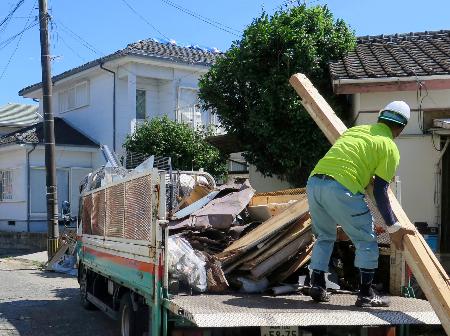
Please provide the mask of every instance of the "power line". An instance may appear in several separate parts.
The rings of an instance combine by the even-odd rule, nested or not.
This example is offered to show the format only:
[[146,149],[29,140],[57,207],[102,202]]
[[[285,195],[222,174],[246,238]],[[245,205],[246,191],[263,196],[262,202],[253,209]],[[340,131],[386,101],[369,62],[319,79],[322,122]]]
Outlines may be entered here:
[[236,36],[239,37],[242,32],[240,31],[225,25],[217,21],[215,21],[199,14],[190,10],[180,6],[180,5],[176,4],[169,0],[160,0],[164,3],[177,9],[182,12],[200,20],[216,28]]
[[12,16],[24,2],[26,0],[19,0],[18,2],[10,12],[0,23],[0,27],[10,20]]
[[104,55],[103,53],[99,51],[91,44],[85,40],[80,36],[73,31],[65,25],[59,20],[57,22],[61,27],[64,30],[70,34],[76,39],[84,46],[88,49],[95,54],[99,55],[103,57]]
[[162,36],[169,40],[171,39],[164,34],[157,28],[152,24],[144,17],[131,6],[126,0],[122,0],[123,3],[136,15],[140,18],[148,25],[152,28],[158,33]]
[[[11,19],[15,12],[22,6],[25,1],[26,0],[20,0],[9,13],[5,17],[0,23],[0,27],[1,29],[0,32],[4,32],[8,26],[9,22],[11,22]],[[3,25],[3,28],[1,28],[2,27]]]
[[[6,65],[3,70],[3,71],[0,76],[0,80],[2,79],[8,68],[10,64],[18,49],[24,33],[24,30],[20,35],[17,43],[15,48],[10,56]],[[37,0],[36,0],[33,5],[29,13],[29,16],[25,24],[24,29],[26,28],[30,20],[31,16],[31,14],[36,6]]]
[[29,25],[23,29],[23,30],[16,34],[12,36],[1,42],[0,43],[0,50],[4,49],[7,46],[12,42],[18,37],[20,36],[26,31],[34,27],[39,24],[39,21]]

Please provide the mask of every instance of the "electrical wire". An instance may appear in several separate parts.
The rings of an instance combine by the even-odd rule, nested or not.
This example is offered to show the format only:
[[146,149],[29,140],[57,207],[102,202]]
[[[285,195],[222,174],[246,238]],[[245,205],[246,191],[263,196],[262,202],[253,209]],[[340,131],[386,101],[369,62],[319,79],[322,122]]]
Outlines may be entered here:
[[[18,49],[23,36],[24,32],[21,34],[20,35],[16,45],[15,48],[9,58],[7,63],[2,72],[0,76],[0,80],[3,78],[10,64]],[[37,1],[38,0],[36,0],[33,5],[29,13],[29,15],[24,27],[25,28],[26,28],[32,16],[31,15],[31,14],[35,8]]]
[[166,39],[171,40],[157,28],[152,24],[144,17],[138,12],[125,0],[121,0],[130,10],[154,30]]
[[39,21],[36,22],[26,27],[21,31],[12,36],[11,36],[5,40],[0,42],[0,50],[4,49],[7,46],[26,31],[34,27],[39,24]]
[[76,39],[84,46],[92,52],[97,55],[101,55],[102,58],[104,55],[104,53],[103,53],[98,50],[91,44],[84,39],[69,28],[65,25],[59,20],[55,21],[61,26],[61,28],[70,34]]
[[24,2],[26,0],[19,0],[17,4],[14,7],[0,23],[0,27],[1,27],[6,24],[6,26],[2,29],[4,30],[10,21],[13,15],[21,6]]
[[160,0],[164,3],[180,11],[193,17],[214,27],[218,29],[238,37],[240,37],[241,31],[235,29],[225,25],[217,21],[215,21],[199,14],[190,10],[180,6],[180,5],[176,4],[169,0]]

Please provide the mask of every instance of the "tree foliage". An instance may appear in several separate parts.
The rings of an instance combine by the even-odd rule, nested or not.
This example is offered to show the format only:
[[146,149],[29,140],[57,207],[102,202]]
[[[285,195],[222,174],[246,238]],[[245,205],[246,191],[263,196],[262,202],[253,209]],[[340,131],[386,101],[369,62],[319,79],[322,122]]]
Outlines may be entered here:
[[217,149],[205,141],[205,137],[209,134],[208,130],[194,130],[186,124],[173,121],[166,116],[152,119],[137,127],[136,131],[132,134],[128,135],[124,143],[124,148],[128,151],[139,154],[172,157],[172,164],[175,169],[186,170],[196,170],[203,168],[209,173],[218,178],[223,176],[227,173],[226,164],[226,157],[220,153]]
[[333,96],[328,65],[330,61],[338,59],[355,46],[355,35],[343,20],[334,20],[333,15],[326,6],[308,7],[301,5],[290,9],[280,10],[270,17],[265,12],[247,27],[240,41],[235,41],[225,54],[200,81],[200,97],[205,108],[211,108],[217,111],[226,130],[238,137],[243,144],[247,160],[256,166],[259,171],[266,175],[279,175],[286,178],[295,185],[303,184],[312,168],[329,147],[328,142],[301,104],[299,98],[288,82],[291,75],[300,72],[305,73],[339,115],[344,118],[345,102],[342,97]]

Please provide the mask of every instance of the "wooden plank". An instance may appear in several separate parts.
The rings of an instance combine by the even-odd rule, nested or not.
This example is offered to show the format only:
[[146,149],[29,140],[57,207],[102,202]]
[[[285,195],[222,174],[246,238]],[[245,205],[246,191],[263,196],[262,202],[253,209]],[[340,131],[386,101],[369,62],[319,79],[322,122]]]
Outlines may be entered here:
[[269,281],[272,283],[279,283],[283,281],[287,278],[292,274],[302,267],[310,260],[314,243],[313,242],[307,246],[304,250],[299,253],[299,255],[287,264],[282,266],[281,268],[275,270],[272,275],[269,276]]
[[[415,235],[406,235],[404,238],[404,256],[407,263],[413,272],[419,284],[440,320],[447,334],[450,335],[450,279],[441,265],[417,229]],[[342,133],[346,130],[345,126],[325,100],[318,92],[306,76],[302,74],[296,74],[291,77],[290,82],[301,98],[305,108],[316,122],[320,128],[325,134],[330,142],[334,143]],[[389,196],[392,209],[400,223],[405,227],[415,229],[414,225],[412,224],[391,190],[389,190]],[[373,199],[372,192],[367,195]]]
[[255,255],[252,259],[246,262],[240,269],[244,269],[249,270],[261,263],[268,258],[283,248],[294,240],[298,238],[304,234],[311,229],[311,220],[310,219],[299,223],[294,226],[285,234],[276,240],[275,244],[274,244],[269,248],[264,251],[258,250],[259,253]]
[[308,203],[306,198],[293,204],[281,213],[269,219],[241,238],[233,243],[221,253],[216,256],[220,259],[225,258],[231,255],[234,255],[238,253],[242,253],[257,245],[271,236],[275,235],[281,230],[282,230],[294,221],[308,214]]
[[393,295],[398,295],[399,297],[402,293],[402,288],[405,284],[405,263],[403,255],[401,251],[396,250],[394,246],[391,246],[390,257],[390,268],[389,289],[389,293]]
[[70,248],[69,244],[65,244],[61,246],[60,247],[58,251],[57,251],[53,257],[48,263],[46,267],[46,270],[49,271],[53,271],[53,265],[60,261],[60,260],[65,253],[66,255],[66,251]]
[[301,200],[305,198],[306,198],[306,194],[300,194],[296,195],[288,195],[266,196],[253,196],[249,204],[250,205],[252,206],[257,205],[263,205],[273,203],[287,203],[293,201]]
[[271,256],[256,266],[251,270],[251,277],[255,279],[259,279],[263,277],[287,261],[293,256],[297,254],[302,249],[309,245],[312,240],[312,236],[311,229],[304,233],[304,234],[281,249],[282,250],[277,251]]

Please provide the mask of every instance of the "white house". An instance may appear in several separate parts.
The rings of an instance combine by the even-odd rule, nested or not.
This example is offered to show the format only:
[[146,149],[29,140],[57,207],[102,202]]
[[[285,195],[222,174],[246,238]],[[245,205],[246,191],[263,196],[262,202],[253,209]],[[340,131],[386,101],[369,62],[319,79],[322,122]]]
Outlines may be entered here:
[[[189,123],[194,127],[201,125],[219,125],[215,115],[200,109],[197,95],[199,77],[207,72],[210,65],[222,54],[212,49],[208,50],[197,47],[182,47],[170,42],[160,42],[154,39],[149,39],[130,44],[126,48],[104,57],[90,62],[53,77],[53,110],[55,115],[66,120],[100,144],[107,145],[121,157],[124,153],[122,145],[126,136],[132,132],[137,124],[147,118],[166,115],[175,120]],[[41,82],[20,90],[19,95],[28,98],[41,99]],[[103,164],[103,157],[98,154],[95,166]]]
[[352,121],[356,125],[376,122],[378,111],[392,100],[404,100],[410,105],[412,112],[410,121],[404,132],[396,141],[400,151],[401,159],[398,173],[401,183],[401,203],[412,222],[426,222],[429,227],[438,227],[440,231],[440,252],[450,252],[450,151],[443,148],[450,135],[450,131],[440,127],[435,127],[433,121],[437,119],[450,117],[450,31],[430,32],[374,36],[359,38],[356,49],[339,61],[330,65],[330,72],[335,93],[348,95],[352,103]]
[[[204,49],[194,46],[182,47],[170,42],[163,42],[153,39],[149,39],[130,44],[125,48],[105,57],[92,61],[53,77],[53,94],[52,107],[56,120],[56,152],[58,183],[58,198],[60,205],[63,200],[71,200],[72,213],[76,215],[78,210],[78,186],[82,177],[92,170],[106,164],[98,145],[106,145],[120,156],[125,154],[122,146],[126,136],[132,132],[137,124],[148,118],[166,115],[175,120],[188,123],[194,127],[205,125],[215,125],[220,132],[220,126],[216,116],[209,111],[204,111],[199,107],[197,94],[199,77],[206,72],[221,53],[213,49]],[[2,197],[0,201],[0,230],[33,231],[46,231],[45,214],[45,194],[44,151],[42,146],[29,141],[30,128],[18,129],[15,134],[10,134],[0,140],[0,170],[5,178],[2,187]],[[42,100],[41,82],[20,90],[19,95],[36,100]],[[33,125],[38,133],[43,124]],[[40,104],[38,113],[42,115],[42,104]],[[67,130],[62,132],[57,127]]]
[[[43,122],[32,125],[0,137],[0,231],[20,231],[43,232],[47,231],[46,214],[45,172],[44,165],[44,145]],[[55,117],[56,163],[57,169],[58,201],[59,209],[63,201],[70,201],[76,210],[78,206],[78,199],[79,195],[78,186],[82,178],[92,170],[95,156],[100,146],[91,139],[74,128],[62,119]]]

